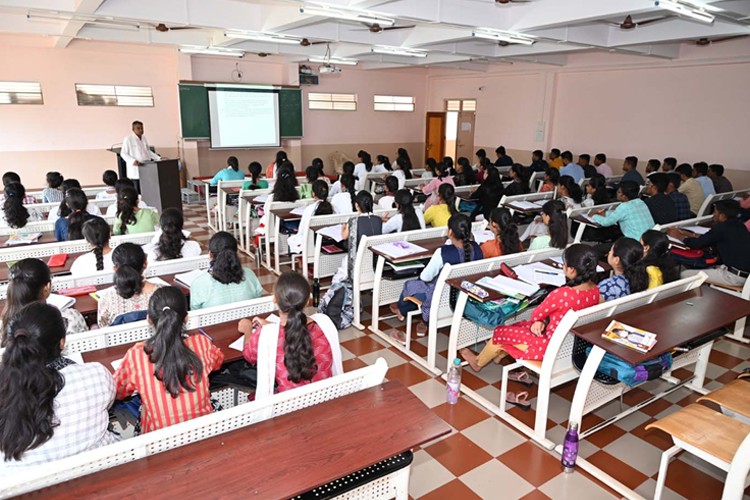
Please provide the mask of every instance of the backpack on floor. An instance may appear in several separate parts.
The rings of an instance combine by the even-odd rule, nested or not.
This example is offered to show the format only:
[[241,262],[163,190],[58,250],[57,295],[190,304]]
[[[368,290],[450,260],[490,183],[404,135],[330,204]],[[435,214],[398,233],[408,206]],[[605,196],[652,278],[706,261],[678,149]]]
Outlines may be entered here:
[[321,299],[318,307],[317,312],[327,315],[338,329],[343,329],[348,328],[352,324],[354,316],[353,311],[353,288],[350,280],[341,280],[333,283]]
[[[658,378],[671,368],[673,360],[671,353],[665,353],[658,357],[636,365],[632,365],[617,357],[607,353],[603,358],[597,371],[622,382],[629,386],[634,386],[644,382]],[[587,355],[590,353],[591,347],[588,347],[586,351]]]

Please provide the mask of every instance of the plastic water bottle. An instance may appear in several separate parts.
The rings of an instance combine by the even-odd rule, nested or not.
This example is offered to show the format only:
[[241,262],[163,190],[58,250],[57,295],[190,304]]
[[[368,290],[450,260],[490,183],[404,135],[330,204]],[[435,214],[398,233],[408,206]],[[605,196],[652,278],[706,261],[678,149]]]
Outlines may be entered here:
[[447,402],[450,404],[457,404],[460,395],[461,377],[461,361],[457,357],[453,362],[448,371],[446,388],[447,394]]
[[320,286],[319,279],[315,278],[313,282],[312,291],[313,307],[318,307],[320,298]]
[[576,461],[578,453],[579,445],[578,424],[574,422],[571,422],[565,436],[564,441],[561,462],[565,473],[569,473],[574,471],[576,465]]

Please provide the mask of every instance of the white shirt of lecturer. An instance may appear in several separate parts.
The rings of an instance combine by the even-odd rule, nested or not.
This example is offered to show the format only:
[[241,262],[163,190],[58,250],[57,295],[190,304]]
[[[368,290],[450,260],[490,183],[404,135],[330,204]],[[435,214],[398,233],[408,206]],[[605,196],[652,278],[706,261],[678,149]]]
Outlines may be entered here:
[[139,179],[139,169],[137,163],[142,164],[151,161],[159,160],[161,157],[150,150],[148,143],[143,133],[143,125],[136,121],[133,126],[133,132],[123,140],[120,155],[126,163],[127,167],[126,172],[129,179]]

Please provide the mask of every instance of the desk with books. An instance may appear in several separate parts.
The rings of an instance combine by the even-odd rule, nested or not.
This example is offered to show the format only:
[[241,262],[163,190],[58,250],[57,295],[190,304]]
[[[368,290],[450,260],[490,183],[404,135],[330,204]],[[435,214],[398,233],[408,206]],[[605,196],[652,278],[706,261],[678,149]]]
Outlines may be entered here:
[[[286,208],[272,209],[269,217],[275,218],[275,220],[272,224],[274,231],[274,273],[281,275],[281,260],[280,262],[282,247],[281,240],[280,238],[282,233],[281,230],[282,223],[297,222],[301,220],[305,206],[299,206],[292,208]],[[288,246],[285,241],[284,249],[288,251]]]
[[[70,270],[74,261],[85,253],[74,253],[72,254],[68,254],[64,264],[59,266],[51,266],[49,267],[52,277],[66,275],[70,274]],[[5,262],[0,264],[0,283],[5,283],[9,281],[9,270],[15,262]],[[54,256],[43,257],[39,259],[48,264]]]
[[[24,233],[22,232],[1,237],[2,239],[0,244],[0,248],[10,248],[21,245],[34,245],[46,243],[53,243],[58,242],[53,231],[43,231],[45,232]],[[26,234],[41,234],[41,236],[31,242],[23,239]],[[19,242],[12,243],[17,240]]]

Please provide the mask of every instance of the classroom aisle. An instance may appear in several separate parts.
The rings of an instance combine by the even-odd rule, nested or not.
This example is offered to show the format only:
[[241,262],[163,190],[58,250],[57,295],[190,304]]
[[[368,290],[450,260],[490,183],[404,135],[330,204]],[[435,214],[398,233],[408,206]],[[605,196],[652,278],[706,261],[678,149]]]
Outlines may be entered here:
[[[411,497],[430,499],[478,498],[527,499],[602,499],[619,497],[585,473],[566,474],[562,472],[558,456],[539,447],[499,419],[464,397],[454,406],[446,404],[444,380],[431,375],[373,334],[350,328],[340,333],[345,370],[352,370],[372,363],[379,357],[384,357],[390,366],[387,378],[404,384],[453,429],[450,435],[415,451],[410,488]],[[696,395],[686,389],[680,389],[666,398],[654,403],[581,442],[580,454],[646,498],[653,497],[661,452],[671,446],[671,440],[659,431],[645,431],[645,425],[695,401]],[[724,474],[719,470],[689,455],[684,454],[670,464],[664,499],[718,499],[721,495]],[[717,341],[711,356],[705,384],[708,389],[715,389],[735,378],[743,369],[750,368],[750,347],[724,339]],[[574,386],[574,381],[554,390],[548,424],[552,439],[559,443],[562,439]],[[494,400],[499,401],[500,368],[491,364],[478,375],[464,368],[462,383]],[[210,235],[205,228],[205,207],[200,204],[185,208],[185,229],[193,231],[193,237],[206,246]],[[663,382],[654,381],[626,393],[624,405],[631,405],[644,400],[648,392],[657,392],[664,387]],[[619,410],[619,401],[614,401],[584,419],[584,429],[604,420]],[[248,258],[247,263],[257,274],[266,291],[271,293],[276,276],[263,268],[257,270]],[[448,335],[440,334],[438,340],[441,367],[445,365]],[[510,412],[525,422],[533,422],[534,412],[515,408]],[[416,352],[426,356],[426,339],[418,339],[411,347]],[[532,398],[537,386],[529,388],[511,381],[510,391],[528,390]],[[404,329],[396,320],[385,320],[391,328]],[[369,324],[369,314],[364,313],[364,324]],[[399,425],[395,417],[392,425]]]

